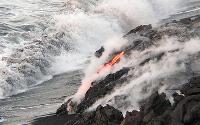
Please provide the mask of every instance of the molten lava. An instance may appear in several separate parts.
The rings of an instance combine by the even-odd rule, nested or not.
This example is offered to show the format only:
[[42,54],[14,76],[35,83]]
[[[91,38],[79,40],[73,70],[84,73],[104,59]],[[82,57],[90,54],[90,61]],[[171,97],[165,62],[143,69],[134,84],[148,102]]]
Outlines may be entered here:
[[115,56],[107,65],[111,65],[112,66],[118,62],[119,62],[122,57],[124,56],[125,52],[123,50],[122,52]]
[[115,56],[112,60],[107,63],[105,63],[103,67],[102,67],[96,72],[99,73],[106,68],[111,67],[116,64],[116,63],[120,61],[120,59],[124,56],[125,52],[123,51],[121,52]]

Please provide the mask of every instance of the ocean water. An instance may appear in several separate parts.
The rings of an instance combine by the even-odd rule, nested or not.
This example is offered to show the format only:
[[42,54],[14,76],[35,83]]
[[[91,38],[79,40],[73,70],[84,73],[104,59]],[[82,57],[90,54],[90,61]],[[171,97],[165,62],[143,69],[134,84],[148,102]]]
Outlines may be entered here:
[[67,97],[73,95],[77,90],[87,71],[86,68],[90,63],[93,57],[93,53],[108,41],[114,37],[122,36],[127,32],[136,26],[142,24],[151,24],[156,25],[162,20],[170,20],[199,14],[200,9],[200,1],[196,0],[142,0],[140,1],[134,0],[84,0],[6,0],[1,0],[0,5],[0,99],[0,124],[16,125],[26,123],[30,121],[35,117],[55,112],[57,108]]

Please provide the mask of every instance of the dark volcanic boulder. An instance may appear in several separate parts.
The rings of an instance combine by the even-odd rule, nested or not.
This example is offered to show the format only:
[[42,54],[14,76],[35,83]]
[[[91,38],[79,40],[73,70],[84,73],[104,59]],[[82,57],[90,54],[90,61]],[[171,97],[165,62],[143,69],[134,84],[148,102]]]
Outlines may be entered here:
[[95,110],[97,111],[82,114],[67,122],[65,125],[120,125],[121,121],[122,123],[123,117],[122,113],[113,107],[108,105],[104,107],[100,106]]
[[133,33],[140,33],[145,32],[152,29],[152,26],[150,25],[141,25],[137,27],[128,32],[124,37],[125,37]]
[[131,112],[127,112],[125,118],[120,125],[140,125],[142,120],[142,113],[138,111],[135,111],[135,110]]
[[172,114],[171,113],[172,120],[172,124],[174,125],[178,123],[186,125],[195,125],[200,124],[200,88],[200,76],[196,76],[191,79],[188,84],[184,85],[182,89],[181,88],[181,92],[185,95],[183,99],[177,104]]
[[66,115],[68,114],[67,108],[67,104],[70,103],[71,99],[71,97],[67,102],[63,104],[57,109],[56,114],[57,116]]
[[95,52],[95,56],[98,58],[100,58],[105,50],[104,47],[101,47],[100,49]]

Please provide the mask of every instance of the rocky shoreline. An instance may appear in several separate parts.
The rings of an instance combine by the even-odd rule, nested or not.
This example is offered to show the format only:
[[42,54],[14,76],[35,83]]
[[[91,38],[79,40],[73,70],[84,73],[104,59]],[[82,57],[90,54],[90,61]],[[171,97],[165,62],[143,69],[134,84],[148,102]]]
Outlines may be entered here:
[[[32,125],[99,125],[200,125],[200,75],[193,73],[193,75],[188,82],[179,87],[173,95],[174,103],[172,104],[166,97],[166,93],[158,93],[158,90],[156,88],[151,96],[144,100],[140,102],[140,110],[138,111],[127,112],[124,118],[121,111],[109,105],[105,106],[98,106],[95,111],[85,112],[91,106],[99,99],[112,92],[116,86],[120,86],[129,82],[129,78],[134,75],[129,72],[135,67],[125,67],[115,73],[107,75],[104,79],[98,81],[94,81],[93,85],[87,92],[84,99],[81,103],[77,105],[76,109],[75,114],[69,114],[67,110],[67,102],[60,107],[55,114],[54,114],[36,119],[32,122]],[[178,21],[173,21],[169,23],[154,28],[150,25],[143,25],[139,26],[132,30],[123,37],[127,38],[130,41],[135,41],[129,45],[124,47],[123,50],[128,52],[135,50],[142,51],[153,45],[161,39],[166,36],[172,37],[176,37],[179,41],[183,42],[191,39],[192,38],[199,38],[200,34],[200,16],[193,17],[182,19]],[[150,57],[145,59],[139,63],[140,66],[144,65],[152,60],[159,60],[166,54],[163,52]],[[136,40],[132,40],[132,37],[137,37],[141,38]],[[179,50],[174,50],[170,52],[173,53]]]

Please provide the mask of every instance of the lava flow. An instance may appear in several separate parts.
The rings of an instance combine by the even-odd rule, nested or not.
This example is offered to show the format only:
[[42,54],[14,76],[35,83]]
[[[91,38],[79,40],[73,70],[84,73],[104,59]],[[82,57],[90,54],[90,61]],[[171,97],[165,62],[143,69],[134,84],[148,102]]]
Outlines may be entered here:
[[99,73],[106,68],[111,67],[116,64],[116,63],[120,61],[120,59],[124,56],[125,52],[123,51],[121,52],[115,56],[112,60],[107,63],[104,64],[103,67],[102,67],[96,72]]

